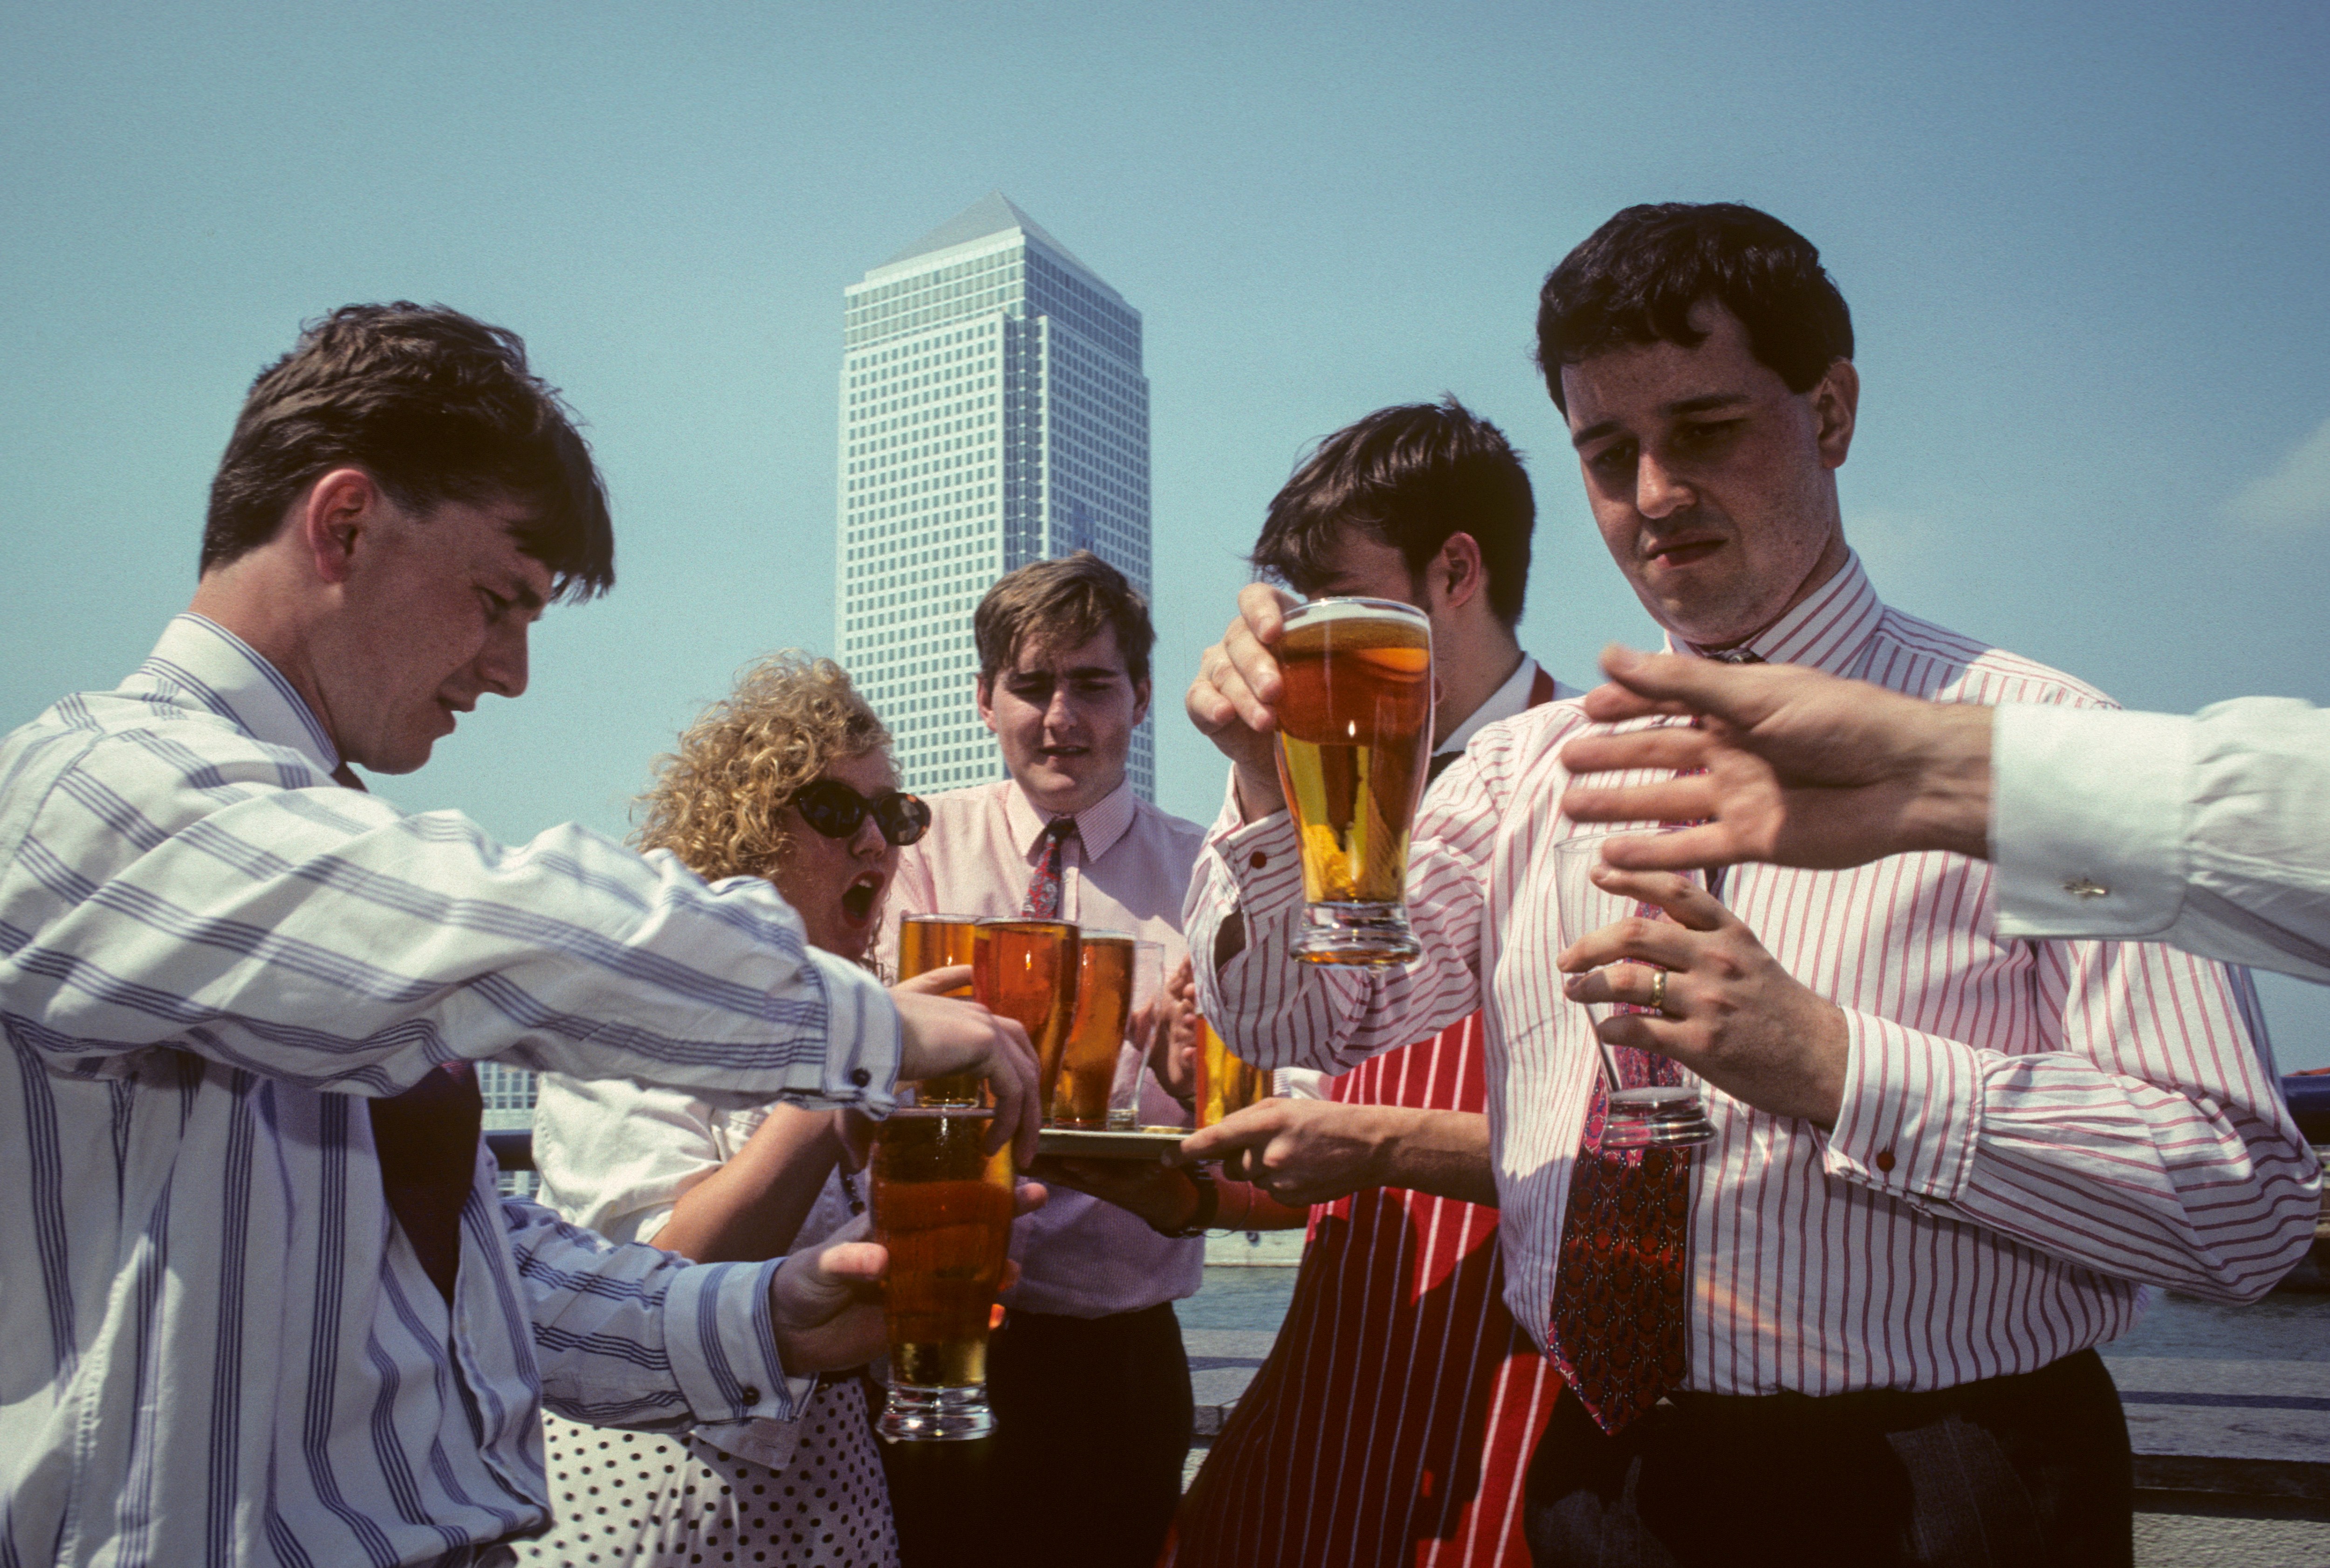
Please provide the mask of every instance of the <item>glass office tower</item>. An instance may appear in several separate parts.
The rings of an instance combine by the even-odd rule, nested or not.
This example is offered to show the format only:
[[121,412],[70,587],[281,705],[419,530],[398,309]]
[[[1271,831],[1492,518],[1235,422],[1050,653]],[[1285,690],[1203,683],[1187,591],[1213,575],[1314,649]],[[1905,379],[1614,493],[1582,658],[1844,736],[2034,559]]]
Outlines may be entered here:
[[[972,611],[996,578],[1027,562],[1089,548],[1151,592],[1149,411],[1139,312],[999,193],[984,198],[845,289],[845,359],[841,375],[837,625],[840,659],[895,732],[904,787],[925,794],[1001,778],[999,751],[977,715]],[[1139,795],[1154,799],[1153,725],[1145,721],[1134,733],[1129,771]]]

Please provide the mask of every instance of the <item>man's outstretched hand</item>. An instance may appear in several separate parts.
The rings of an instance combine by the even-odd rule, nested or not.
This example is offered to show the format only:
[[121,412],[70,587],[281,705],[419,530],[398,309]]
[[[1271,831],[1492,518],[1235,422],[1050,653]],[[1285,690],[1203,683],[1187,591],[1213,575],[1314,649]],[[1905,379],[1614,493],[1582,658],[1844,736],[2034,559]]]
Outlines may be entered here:
[[[769,1293],[772,1324],[783,1368],[796,1376],[862,1365],[884,1354],[886,1340],[883,1308],[883,1282],[889,1261],[886,1247],[870,1241],[871,1222],[863,1215],[820,1245],[788,1256],[776,1272]],[[1016,1214],[1024,1214],[1042,1206],[1047,1195],[1041,1184],[1023,1181],[1015,1190]],[[1017,1265],[1007,1262],[1001,1286],[1006,1289],[1017,1280]]]
[[1735,666],[1675,655],[1642,655],[1613,645],[1602,659],[1611,681],[1584,699],[1588,716],[1608,723],[1660,714],[1692,717],[1696,723],[1580,738],[1566,747],[1562,760],[1574,776],[1648,768],[1685,774],[1652,783],[1611,788],[1575,782],[1561,800],[1563,813],[1581,822],[1692,821],[1699,827],[1614,840],[1603,853],[1609,865],[1631,870],[1672,870],[1757,861],[1819,869],[1844,868],[1895,854],[1936,849],[1987,856],[1992,711],[1983,705],[1933,704],[1803,667],[1777,665]]
[[1022,1025],[994,1014],[976,1001],[944,994],[971,982],[970,966],[952,966],[930,971],[890,988],[902,1029],[902,1055],[898,1076],[904,1081],[976,1072],[986,1080],[994,1100],[994,1125],[986,1144],[990,1152],[1014,1141],[1016,1165],[1023,1167],[1034,1159],[1042,1115],[1037,1057]]

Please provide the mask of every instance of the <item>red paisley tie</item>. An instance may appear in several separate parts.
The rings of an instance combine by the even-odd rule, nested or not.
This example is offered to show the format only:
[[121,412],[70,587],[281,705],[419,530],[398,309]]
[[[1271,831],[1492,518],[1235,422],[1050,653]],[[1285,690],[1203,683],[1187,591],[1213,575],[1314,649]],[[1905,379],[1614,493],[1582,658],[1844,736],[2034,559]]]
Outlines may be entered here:
[[[1555,1284],[1551,1331],[1554,1361],[1583,1406],[1605,1432],[1615,1433],[1646,1412],[1686,1374],[1684,1285],[1689,1217],[1691,1155],[1688,1150],[1604,1150],[1600,1146],[1606,1116],[1607,1086],[1597,1082],[1573,1175]],[[1609,1050],[1621,1089],[1681,1083],[1681,1071],[1671,1058],[1627,1046]],[[1634,912],[1643,918],[1665,918],[1658,906],[1643,904]],[[1725,663],[1762,662],[1752,654],[1723,659]],[[1621,1006],[1619,1013],[1649,1010]],[[1720,880],[1710,879],[1719,897]]]
[[1579,1401],[1604,1431],[1615,1433],[1644,1412],[1685,1374],[1684,1276],[1690,1197],[1690,1155],[1684,1150],[1602,1150],[1599,1146],[1606,1110],[1606,1091],[1597,1084],[1573,1175],[1554,1289],[1551,1357]]
[[1059,920],[1063,902],[1063,869],[1066,842],[1077,836],[1076,821],[1072,816],[1052,819],[1045,828],[1042,853],[1027,891],[1020,913],[1026,919]]

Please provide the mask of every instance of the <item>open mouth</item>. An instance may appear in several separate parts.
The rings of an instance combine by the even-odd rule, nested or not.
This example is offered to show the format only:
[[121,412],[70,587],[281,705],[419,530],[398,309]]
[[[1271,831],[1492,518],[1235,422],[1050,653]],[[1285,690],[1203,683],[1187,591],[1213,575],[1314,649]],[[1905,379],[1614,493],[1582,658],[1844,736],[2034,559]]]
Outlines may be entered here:
[[840,901],[844,914],[853,925],[864,925],[870,920],[883,888],[883,879],[870,873],[858,877],[845,890]]
[[1723,547],[1722,540],[1698,540],[1681,542],[1664,546],[1652,553],[1652,560],[1670,568],[1683,566],[1703,559]]

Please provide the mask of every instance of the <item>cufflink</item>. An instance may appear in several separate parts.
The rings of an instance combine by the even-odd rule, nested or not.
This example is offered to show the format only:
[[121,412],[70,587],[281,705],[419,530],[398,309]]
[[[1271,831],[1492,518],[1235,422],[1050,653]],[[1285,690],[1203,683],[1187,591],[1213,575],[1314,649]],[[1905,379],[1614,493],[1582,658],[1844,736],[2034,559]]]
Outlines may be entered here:
[[2078,877],[2066,880],[2061,883],[2063,891],[2083,901],[2107,896],[2110,891],[2108,887],[2086,877]]

